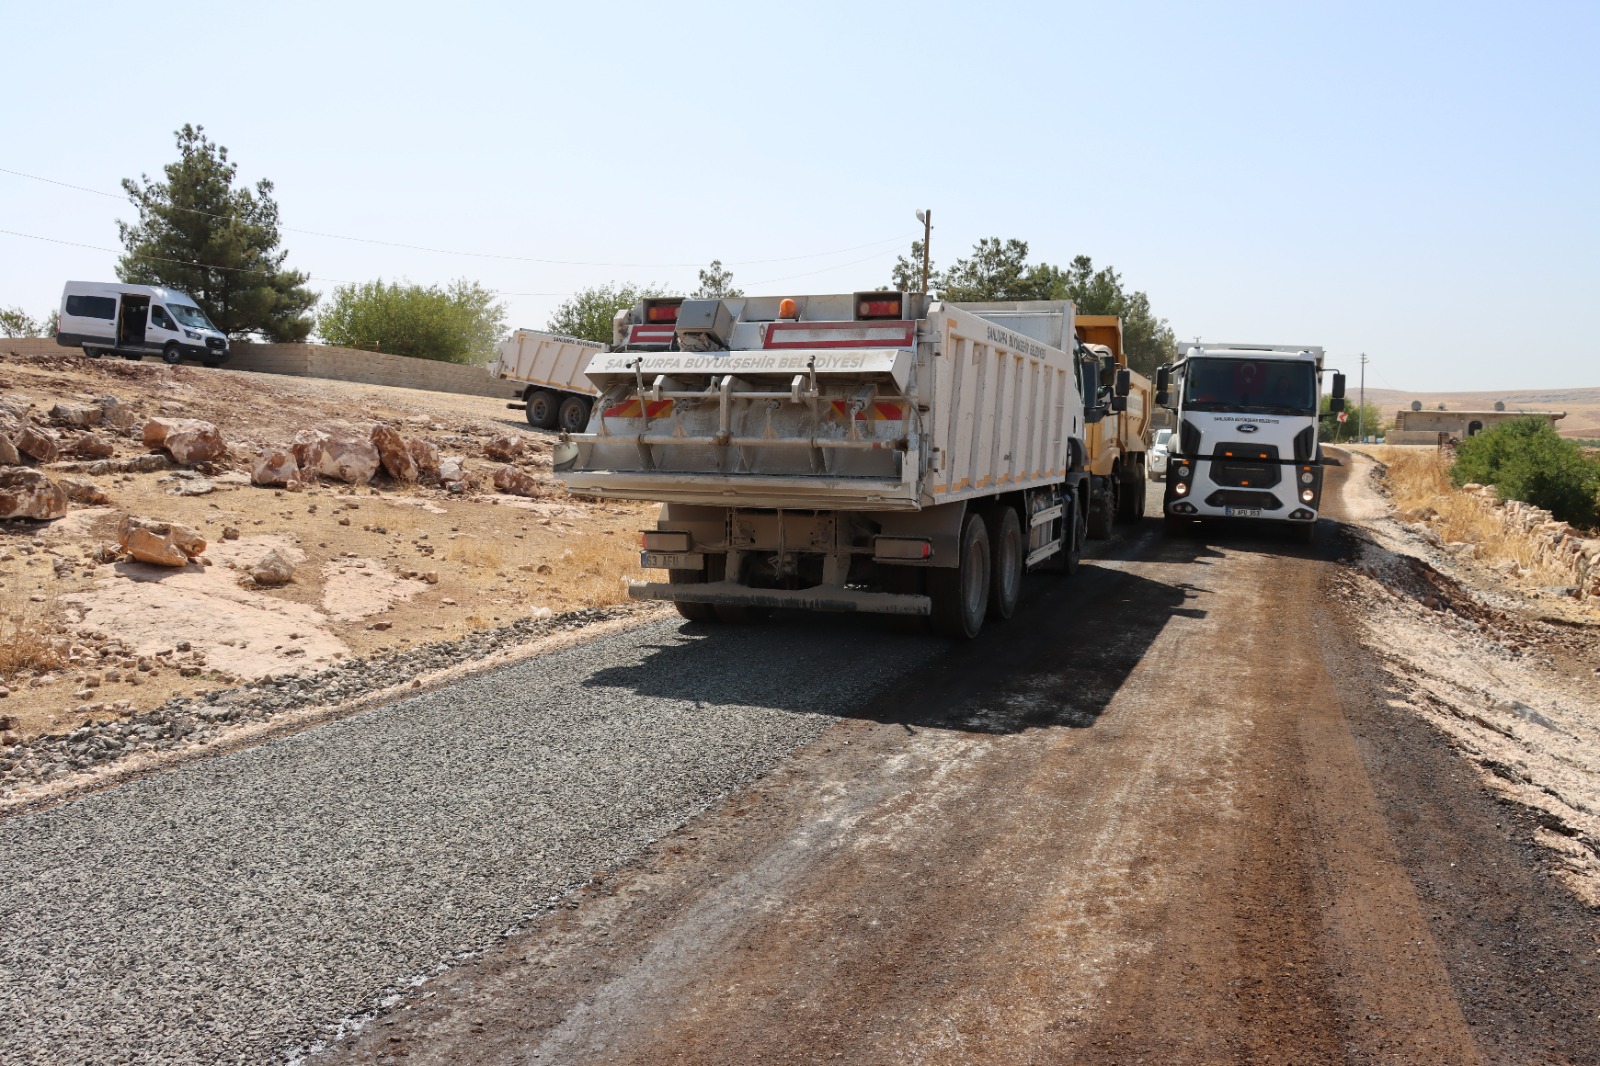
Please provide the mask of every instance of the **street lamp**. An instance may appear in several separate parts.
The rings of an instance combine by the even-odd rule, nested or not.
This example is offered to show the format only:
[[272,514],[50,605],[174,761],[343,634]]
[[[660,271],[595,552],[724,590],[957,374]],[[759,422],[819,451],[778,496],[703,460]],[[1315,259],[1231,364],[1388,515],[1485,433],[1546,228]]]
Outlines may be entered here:
[[921,284],[921,294],[926,295],[928,291],[931,259],[930,255],[931,233],[931,209],[917,210],[916,215],[917,221],[923,223],[925,227]]

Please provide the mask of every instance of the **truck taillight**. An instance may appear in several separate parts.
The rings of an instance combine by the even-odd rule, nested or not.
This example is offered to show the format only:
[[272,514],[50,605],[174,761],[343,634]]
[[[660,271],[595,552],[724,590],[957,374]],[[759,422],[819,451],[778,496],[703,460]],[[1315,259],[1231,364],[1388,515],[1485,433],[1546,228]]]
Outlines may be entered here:
[[647,323],[676,323],[678,317],[681,298],[671,300],[647,301],[645,305],[645,319]]
[[641,545],[644,550],[658,552],[687,552],[692,546],[692,539],[690,533],[683,531],[646,531],[641,534]]
[[857,297],[857,318],[862,320],[873,319],[900,319],[902,315],[902,297],[897,294],[863,294]]
[[923,561],[931,558],[932,554],[931,542],[922,539],[900,538],[879,536],[874,539],[873,551],[875,560],[892,561]]

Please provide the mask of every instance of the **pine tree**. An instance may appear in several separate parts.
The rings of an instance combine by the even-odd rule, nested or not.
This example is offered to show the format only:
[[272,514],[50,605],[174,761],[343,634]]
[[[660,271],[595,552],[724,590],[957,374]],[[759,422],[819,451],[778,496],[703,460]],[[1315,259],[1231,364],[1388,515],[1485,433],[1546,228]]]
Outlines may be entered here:
[[139,213],[137,223],[117,222],[126,252],[115,269],[122,282],[168,286],[192,296],[218,327],[234,338],[258,333],[271,341],[303,341],[314,325],[309,313],[318,295],[305,287],[309,275],[283,268],[288,251],[280,249],[279,218],[271,181],[260,180],[254,188],[233,188],[238,171],[226,148],[209,141],[201,126],[186,125],[175,134],[180,158],[165,167],[165,182],[155,182],[143,174],[138,182],[126,178],[121,184]]

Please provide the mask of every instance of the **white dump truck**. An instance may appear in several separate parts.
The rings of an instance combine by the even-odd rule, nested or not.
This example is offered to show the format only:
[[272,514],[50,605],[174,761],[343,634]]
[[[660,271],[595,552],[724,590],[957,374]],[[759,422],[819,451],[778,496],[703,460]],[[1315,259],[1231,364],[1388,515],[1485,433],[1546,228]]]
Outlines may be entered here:
[[897,291],[820,296],[647,300],[618,315],[612,349],[591,359],[587,375],[602,393],[586,433],[566,435],[555,457],[571,491],[598,496],[664,502],[656,526],[643,534],[643,565],[665,571],[666,581],[632,584],[633,598],[669,600],[691,621],[740,621],[777,607],[928,616],[939,633],[974,637],[987,619],[1007,619],[1016,608],[1025,574],[1038,568],[1074,572],[1087,530],[1086,424],[1104,416],[1117,400],[1085,410],[1084,396],[1096,400],[1102,366],[1075,339],[1070,301],[962,305]]
[[515,402],[507,404],[509,409],[523,410],[528,423],[537,428],[579,432],[589,423],[593,403],[599,392],[584,374],[594,354],[608,351],[608,346],[579,338],[518,328],[499,348],[497,358],[489,365],[489,373],[495,378],[516,383]]
[[[1320,506],[1324,465],[1317,428],[1325,353],[1321,347],[1248,344],[1188,345],[1174,362],[1157,369],[1157,403],[1174,412],[1177,425],[1168,442],[1164,512],[1169,529],[1184,529],[1200,518],[1220,517],[1283,522],[1296,538],[1309,542],[1313,537]],[[1333,411],[1344,409],[1345,375],[1333,371],[1330,396]]]

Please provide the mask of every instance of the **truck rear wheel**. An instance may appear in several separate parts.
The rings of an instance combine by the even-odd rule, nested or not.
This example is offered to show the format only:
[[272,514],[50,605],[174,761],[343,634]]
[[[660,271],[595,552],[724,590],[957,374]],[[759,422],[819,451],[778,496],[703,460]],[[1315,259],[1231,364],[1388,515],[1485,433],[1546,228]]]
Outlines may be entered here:
[[1091,503],[1087,523],[1088,537],[1099,540],[1109,539],[1112,534],[1114,521],[1120,509],[1121,491],[1120,474],[1114,473],[1104,482],[1104,488],[1098,499]]
[[526,396],[525,409],[526,420],[533,427],[546,430],[554,428],[559,414],[559,399],[555,394],[546,390],[535,390]]
[[986,519],[987,530],[991,543],[990,593],[987,613],[989,618],[1002,621],[1011,618],[1020,599],[1025,563],[1025,549],[1021,526],[1016,510],[1008,505],[991,510]]
[[1145,480],[1136,466],[1125,469],[1121,487],[1120,505],[1117,514],[1117,520],[1127,522],[1136,521],[1144,517],[1146,491]]
[[990,580],[991,550],[985,523],[976,513],[968,513],[963,521],[957,567],[935,569],[928,574],[929,591],[932,599],[931,626],[936,633],[948,636],[973,638],[981,631],[988,605]]
[[[674,607],[685,620],[692,622],[713,622],[718,620],[717,610],[713,604],[674,601]],[[668,570],[668,584],[698,584],[706,581],[705,573],[701,571],[677,570]]]
[[590,413],[590,404],[585,398],[577,396],[569,396],[562,401],[559,410],[558,427],[567,433],[580,433],[587,427]]

